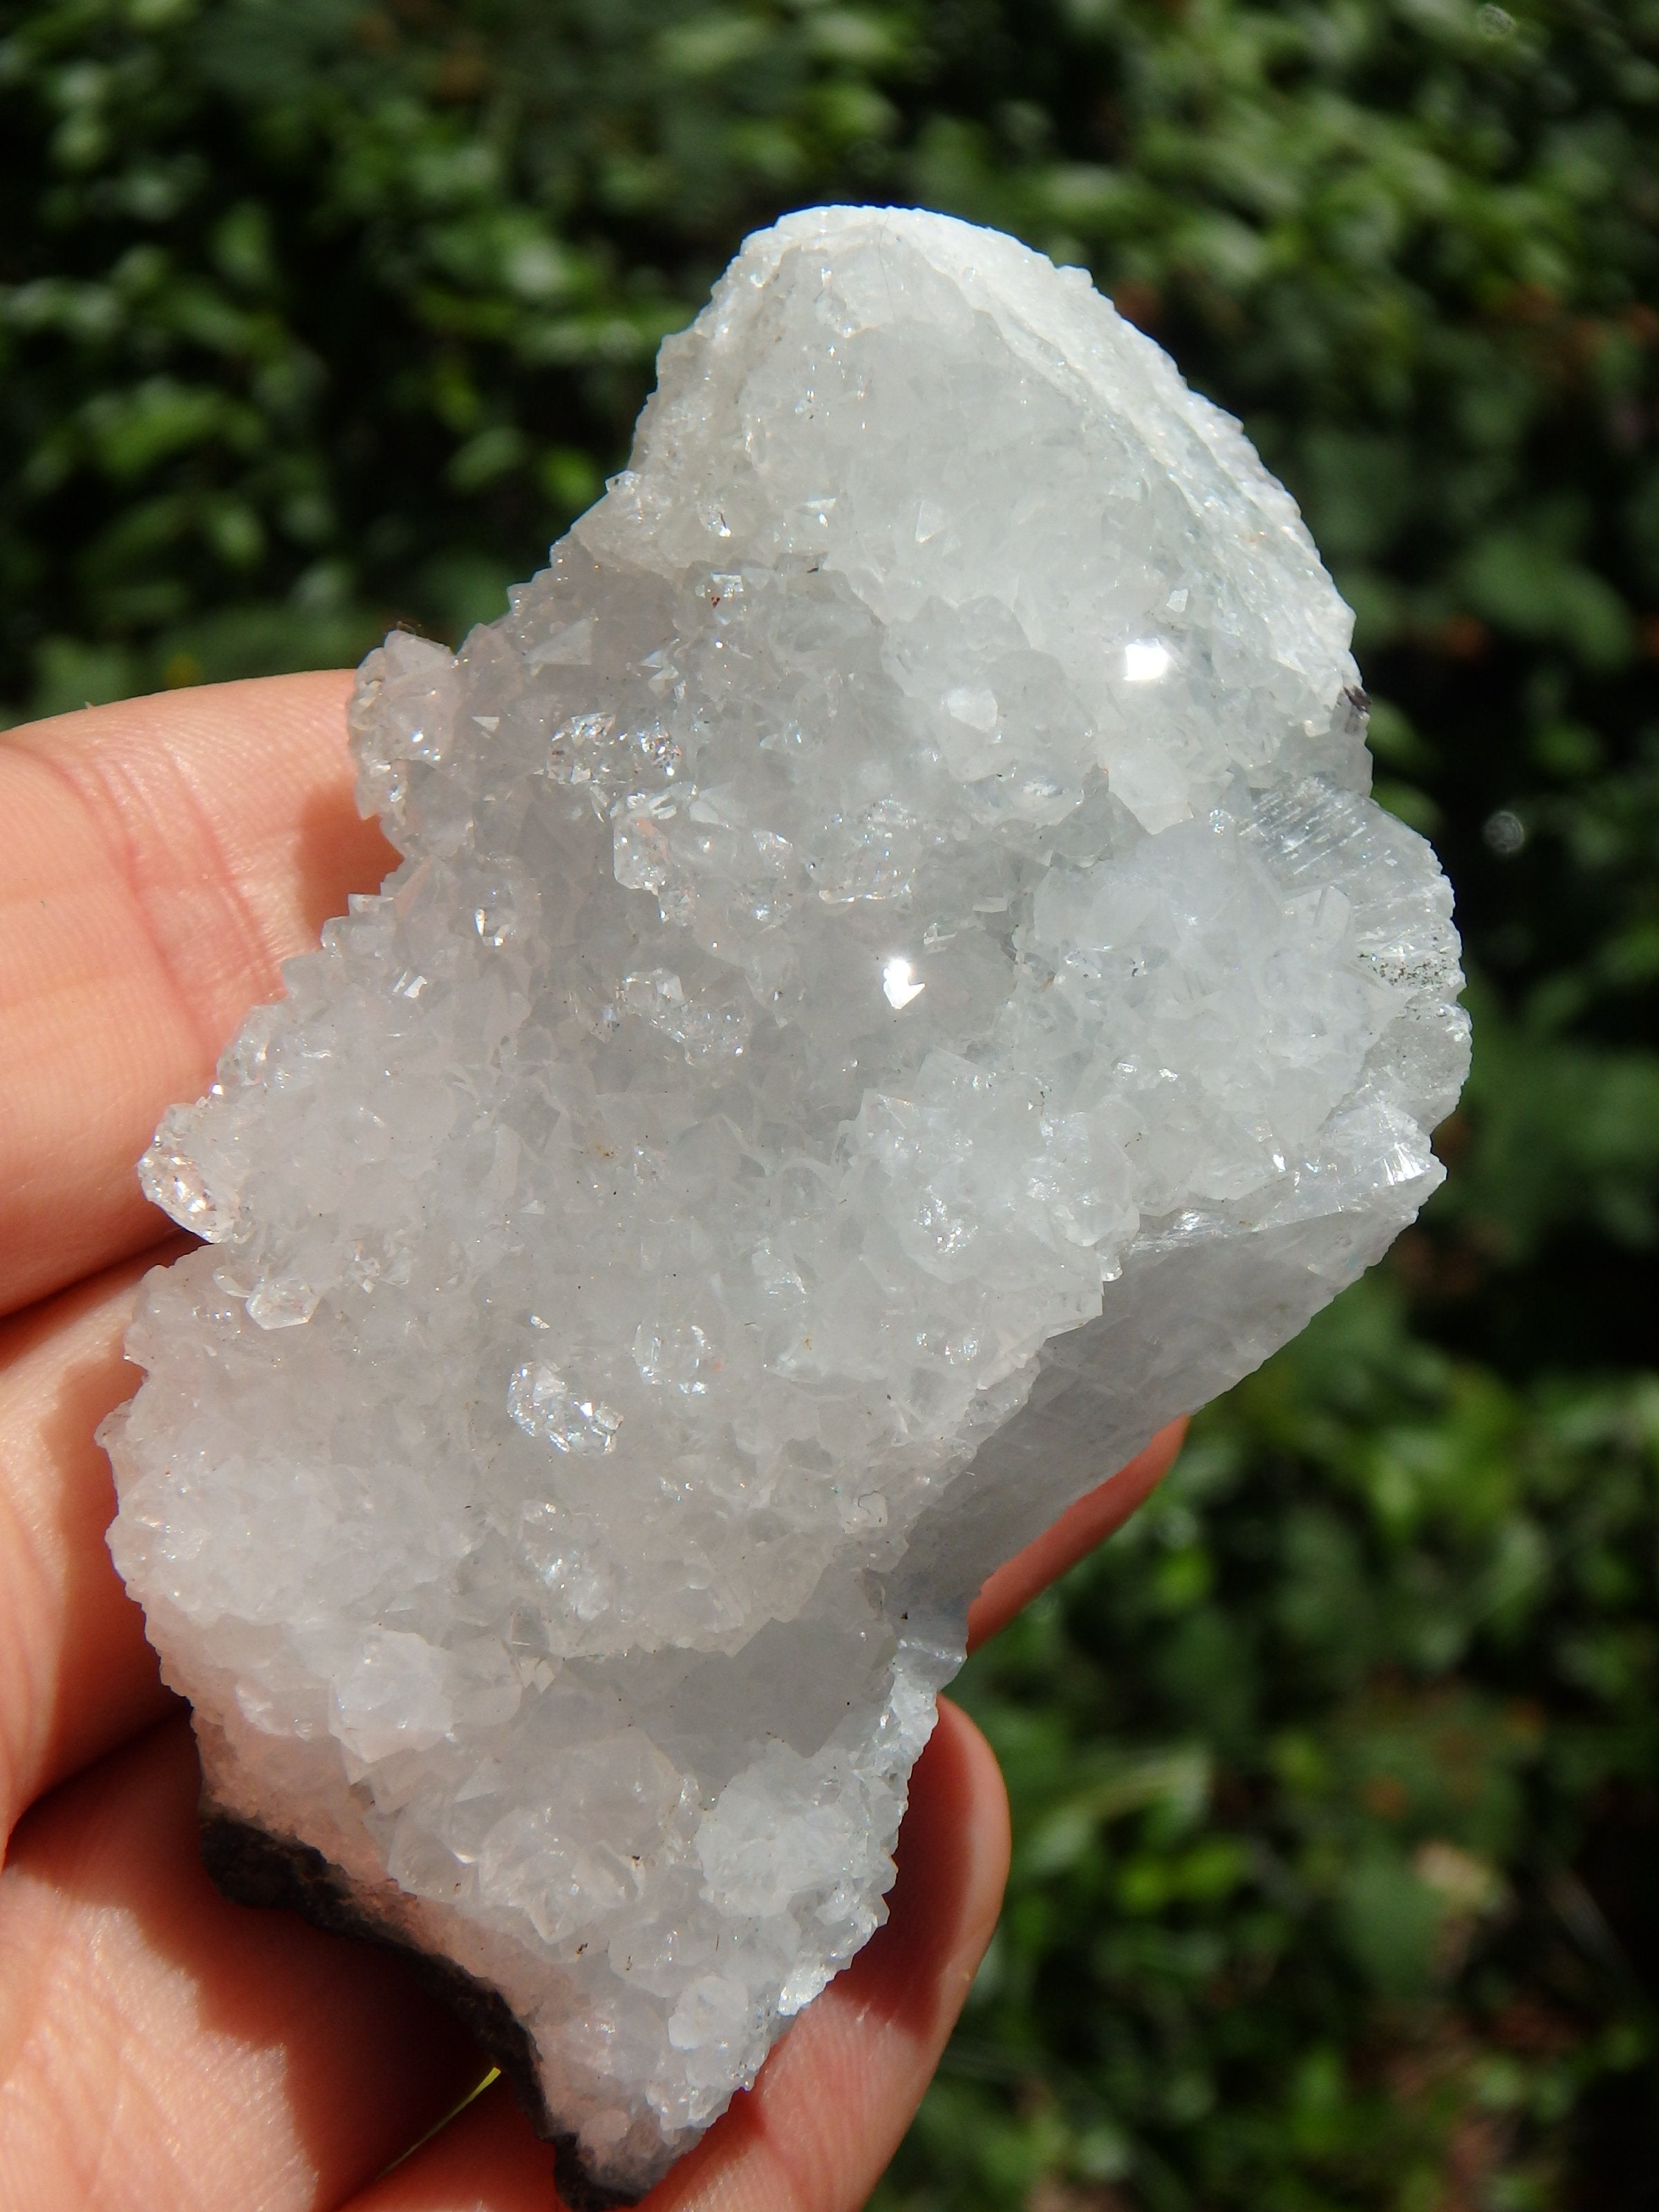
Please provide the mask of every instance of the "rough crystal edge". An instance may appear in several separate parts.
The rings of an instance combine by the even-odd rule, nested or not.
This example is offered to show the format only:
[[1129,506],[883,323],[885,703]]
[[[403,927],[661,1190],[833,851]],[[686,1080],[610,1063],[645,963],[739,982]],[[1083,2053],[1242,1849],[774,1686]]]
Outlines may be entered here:
[[234,1903],[255,1908],[288,1910],[326,1932],[371,1942],[403,1957],[424,1986],[449,2007],[511,2087],[536,2133],[552,2146],[559,2201],[570,2212],[607,2212],[639,2203],[640,2197],[602,2187],[592,2179],[580,2159],[576,2137],[557,2129],[540,2088],[535,2041],[498,1987],[472,1975],[445,1956],[425,1950],[373,1911],[354,1893],[349,1876],[319,1850],[297,1838],[272,1832],[222,1808],[204,1791],[199,1809],[202,1863],[220,1892]]

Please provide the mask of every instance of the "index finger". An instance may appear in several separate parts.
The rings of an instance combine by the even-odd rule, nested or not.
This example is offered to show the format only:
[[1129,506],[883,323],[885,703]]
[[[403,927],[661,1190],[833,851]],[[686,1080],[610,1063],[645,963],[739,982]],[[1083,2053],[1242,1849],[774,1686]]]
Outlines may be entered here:
[[223,684],[95,708],[19,728],[0,739],[0,1314],[19,1308],[156,1239],[167,1226],[143,1198],[132,1170],[168,1103],[198,1096],[211,1079],[216,1057],[251,1006],[279,993],[281,961],[314,945],[324,921],[343,909],[349,891],[374,890],[397,859],[377,827],[356,813],[343,715],[350,675],[334,672]]

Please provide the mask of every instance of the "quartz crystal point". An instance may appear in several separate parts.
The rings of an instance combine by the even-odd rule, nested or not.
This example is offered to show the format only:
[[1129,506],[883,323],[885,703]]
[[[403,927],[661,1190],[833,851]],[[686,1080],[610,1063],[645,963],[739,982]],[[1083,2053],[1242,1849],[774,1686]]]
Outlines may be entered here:
[[208,1098],[168,1115],[143,1167],[146,1188],[206,1245],[149,1279],[128,1346],[149,1379],[107,1433],[121,1496],[111,1545],[200,1739],[210,1863],[234,1893],[285,1900],[441,1960],[593,2190],[636,2195],[719,2114],[781,2031],[879,1924],[907,1785],[981,1578],[1166,1423],[1252,1369],[1382,1250],[1440,1180],[1427,1133],[1454,1102],[1467,1060],[1449,890],[1427,845],[1372,802],[1350,620],[1296,511],[1240,433],[1090,285],[1006,237],[928,214],[852,208],[802,213],[750,240],[694,326],[666,343],[629,468],[459,653],[397,633],[365,662],[350,715],[362,794],[406,858],[379,896],[357,899],[230,1045]]

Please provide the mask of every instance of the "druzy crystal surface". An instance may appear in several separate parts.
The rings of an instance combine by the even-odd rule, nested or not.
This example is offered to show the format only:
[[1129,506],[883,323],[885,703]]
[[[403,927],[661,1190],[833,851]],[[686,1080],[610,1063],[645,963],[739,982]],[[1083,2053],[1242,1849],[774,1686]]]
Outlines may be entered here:
[[1166,1422],[1251,1369],[1382,1249],[1439,1180],[1426,1133],[1452,1103],[1467,1059],[1449,889],[1424,842],[1372,804],[1350,620],[1296,512],[1241,434],[1090,286],[1007,238],[927,214],[830,209],[751,238],[692,330],[667,342],[629,470],[459,653],[398,634],[365,662],[351,715],[362,796],[406,858],[245,1024],[206,1100],[168,1115],[143,1168],[148,1189],[208,1243],[149,1282],[129,1347],[149,1378],[109,1437],[121,1498],[111,1543],[174,1683],[193,1700],[212,1815],[292,1850],[366,1922],[458,1967],[527,2034],[545,2113],[599,2184],[637,2192],[699,2133],[880,1919],[907,1784],[981,1578]]

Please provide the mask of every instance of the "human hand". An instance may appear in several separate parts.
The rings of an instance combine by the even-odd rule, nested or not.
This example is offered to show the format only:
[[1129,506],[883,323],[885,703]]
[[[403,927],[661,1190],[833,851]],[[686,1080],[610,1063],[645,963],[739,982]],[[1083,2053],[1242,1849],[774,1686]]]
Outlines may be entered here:
[[[279,962],[314,945],[322,921],[380,881],[397,856],[354,809],[343,718],[349,677],[331,673],[222,686],[66,715],[0,738],[0,1807],[9,1842],[0,1887],[0,2212],[550,2212],[553,2164],[498,2081],[427,2142],[484,2071],[459,2027],[392,1954],[220,1899],[197,1855],[197,1765],[184,1711],[169,1695],[104,1543],[114,1495],[94,1428],[137,1384],[120,1348],[138,1278],[185,1248],[141,1195],[132,1168],[167,1103],[198,1095],[247,1008],[280,994]],[[920,2101],[995,1922],[1007,1861],[1006,1801],[989,1747],[949,1703],[913,1778],[889,1923],[799,2020],[748,2092],[646,2201],[658,2212],[848,2212],[865,2201]],[[1132,1512],[1175,1457],[1179,1424],[987,1583],[969,1622],[978,1641]]]

